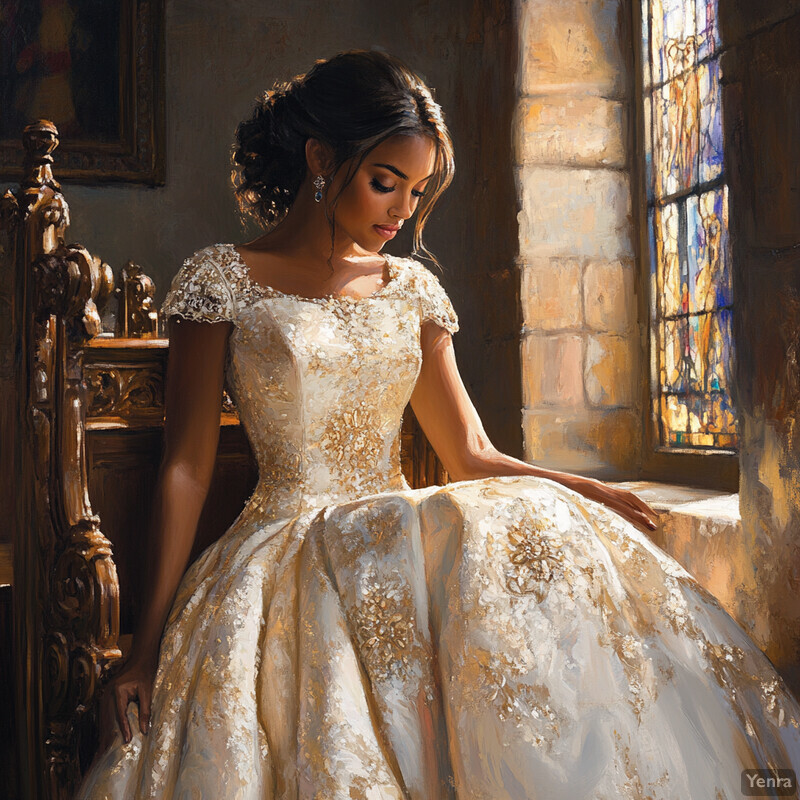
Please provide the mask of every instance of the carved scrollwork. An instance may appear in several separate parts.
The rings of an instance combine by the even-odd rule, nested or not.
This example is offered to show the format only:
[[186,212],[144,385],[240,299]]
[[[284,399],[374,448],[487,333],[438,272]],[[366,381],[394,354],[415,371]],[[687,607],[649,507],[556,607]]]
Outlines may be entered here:
[[15,255],[14,274],[29,274],[20,308],[26,310],[18,338],[25,357],[18,420],[26,438],[22,484],[27,494],[14,544],[22,563],[32,565],[19,594],[23,632],[21,670],[38,661],[43,667],[35,673],[40,684],[32,686],[21,703],[27,740],[38,743],[31,753],[26,779],[35,796],[67,800],[80,777],[77,746],[86,711],[91,707],[104,672],[121,655],[117,646],[119,619],[118,581],[111,546],[89,501],[85,451],[85,418],[83,362],[87,341],[102,331],[99,310],[114,290],[111,268],[80,245],[63,243],[70,211],[51,172],[52,154],[59,140],[53,123],[41,121],[25,129],[25,178],[19,191],[3,200],[2,213],[18,215],[17,233],[12,243]]
[[98,581],[93,561],[97,557],[111,557],[111,546],[98,529],[100,519],[95,516],[83,520],[75,527],[68,543],[62,552],[56,563],[52,585],[54,590],[52,600],[54,610],[59,616],[62,622],[74,628],[92,630],[96,627],[95,592]]
[[160,375],[132,371],[127,376],[127,388],[121,399],[120,408],[123,414],[135,411],[140,411],[163,408],[164,401],[163,390],[163,381]]
[[45,682],[45,700],[46,708],[51,714],[55,714],[63,708],[69,692],[69,679],[70,669],[69,646],[66,636],[57,630],[48,635],[45,642],[43,659]]
[[34,306],[37,321],[42,321],[50,315],[61,316],[71,321],[76,327],[74,334],[78,339],[90,338],[102,332],[98,303],[101,308],[113,291],[113,273],[108,265],[92,255],[80,244],[61,245],[57,250],[40,255],[32,264],[35,290]]
[[36,321],[41,322],[47,319],[52,314],[63,314],[68,304],[67,296],[70,282],[68,265],[65,258],[60,253],[49,253],[40,255],[32,265],[35,292],[34,303]]
[[85,377],[87,389],[87,405],[86,410],[87,418],[113,415],[119,406],[120,397],[122,393],[122,377],[118,369],[110,368],[88,368]]
[[87,418],[110,417],[132,418],[141,415],[157,415],[163,413],[164,397],[163,375],[160,371],[134,366],[130,368],[96,366],[87,368],[85,372],[87,387]]
[[115,647],[118,634],[118,621],[116,610],[118,595],[116,568],[112,558],[111,544],[99,529],[99,517],[92,516],[82,519],[74,526],[68,541],[56,564],[53,581],[53,609],[82,641],[91,643],[103,648]]
[[95,698],[98,690],[104,661],[101,657],[101,653],[96,649],[85,646],[77,646],[72,653],[70,672],[70,687],[73,695],[71,704],[79,715],[88,709]]
[[120,337],[141,338],[156,338],[159,333],[159,318],[155,303],[155,285],[151,278],[143,272],[142,267],[129,260],[122,269],[121,284],[115,291],[118,299],[118,309],[116,335]]
[[9,232],[13,232],[17,227],[19,223],[19,204],[16,197],[9,188],[0,199],[0,227]]

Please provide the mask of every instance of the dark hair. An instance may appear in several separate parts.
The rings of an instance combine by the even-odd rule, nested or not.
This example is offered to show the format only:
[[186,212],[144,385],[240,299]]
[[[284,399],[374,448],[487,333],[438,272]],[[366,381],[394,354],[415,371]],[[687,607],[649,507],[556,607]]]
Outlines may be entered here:
[[383,141],[394,135],[426,135],[436,143],[435,167],[429,186],[419,204],[414,233],[413,250],[427,252],[422,243],[422,230],[436,201],[452,180],[454,167],[452,143],[441,110],[423,81],[399,60],[379,51],[348,51],[317,63],[305,74],[285,83],[279,83],[260,98],[251,117],[238,125],[232,156],[235,166],[232,175],[237,201],[243,214],[250,214],[268,229],[277,225],[288,212],[306,175],[305,143],[311,137],[330,145],[334,154],[334,173],[352,158],[342,189],[348,185],[368,153]]

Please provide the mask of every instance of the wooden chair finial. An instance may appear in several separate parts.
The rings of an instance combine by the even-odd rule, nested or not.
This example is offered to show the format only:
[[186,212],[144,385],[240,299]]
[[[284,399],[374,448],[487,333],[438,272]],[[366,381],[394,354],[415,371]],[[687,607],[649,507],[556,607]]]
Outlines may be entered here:
[[23,132],[23,144],[25,151],[22,186],[26,188],[48,186],[55,190],[60,189],[60,185],[55,179],[52,172],[53,157],[52,153],[59,145],[59,135],[56,125],[48,120],[40,119],[26,126]]

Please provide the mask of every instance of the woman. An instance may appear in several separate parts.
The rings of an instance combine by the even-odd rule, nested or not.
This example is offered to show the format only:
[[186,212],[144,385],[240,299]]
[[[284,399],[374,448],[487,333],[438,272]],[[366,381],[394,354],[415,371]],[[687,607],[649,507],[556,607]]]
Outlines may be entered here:
[[[153,584],[129,661],[110,686],[106,711],[120,726],[86,778],[81,798],[618,798],[739,798],[742,768],[800,766],[800,710],[769,662],[710,595],[641,532],[656,526],[656,514],[631,494],[582,477],[545,470],[499,453],[490,443],[458,375],[450,335],[458,329],[456,314],[436,277],[417,261],[380,255],[383,245],[416,213],[415,247],[430,209],[453,175],[452,147],[440,110],[421,81],[399,62],[378,52],[351,52],[317,64],[306,75],[268,94],[236,132],[237,196],[268,230],[247,245],[217,244],[194,253],[174,279],[162,310],[173,317],[167,387],[166,446],[159,481]],[[214,465],[224,372],[259,464],[259,484],[235,523],[183,574]],[[411,491],[399,470],[399,433],[402,411],[408,402],[455,483]]]

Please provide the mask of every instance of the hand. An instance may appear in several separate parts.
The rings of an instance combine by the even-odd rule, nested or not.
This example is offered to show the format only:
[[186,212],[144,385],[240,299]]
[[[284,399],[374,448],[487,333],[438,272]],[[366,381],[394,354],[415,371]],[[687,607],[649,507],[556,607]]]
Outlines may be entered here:
[[138,712],[139,728],[144,735],[148,732],[150,724],[152,689],[155,676],[155,666],[150,662],[141,661],[132,657],[110,681],[101,693],[100,710],[101,736],[100,752],[110,744],[117,726],[122,734],[124,740],[127,744],[132,737],[127,711],[129,703],[133,701],[138,703]]
[[622,516],[641,530],[646,533],[657,529],[660,524],[660,515],[632,492],[627,490],[616,488],[594,479],[580,479],[580,481],[571,487],[588,498],[600,502]]

